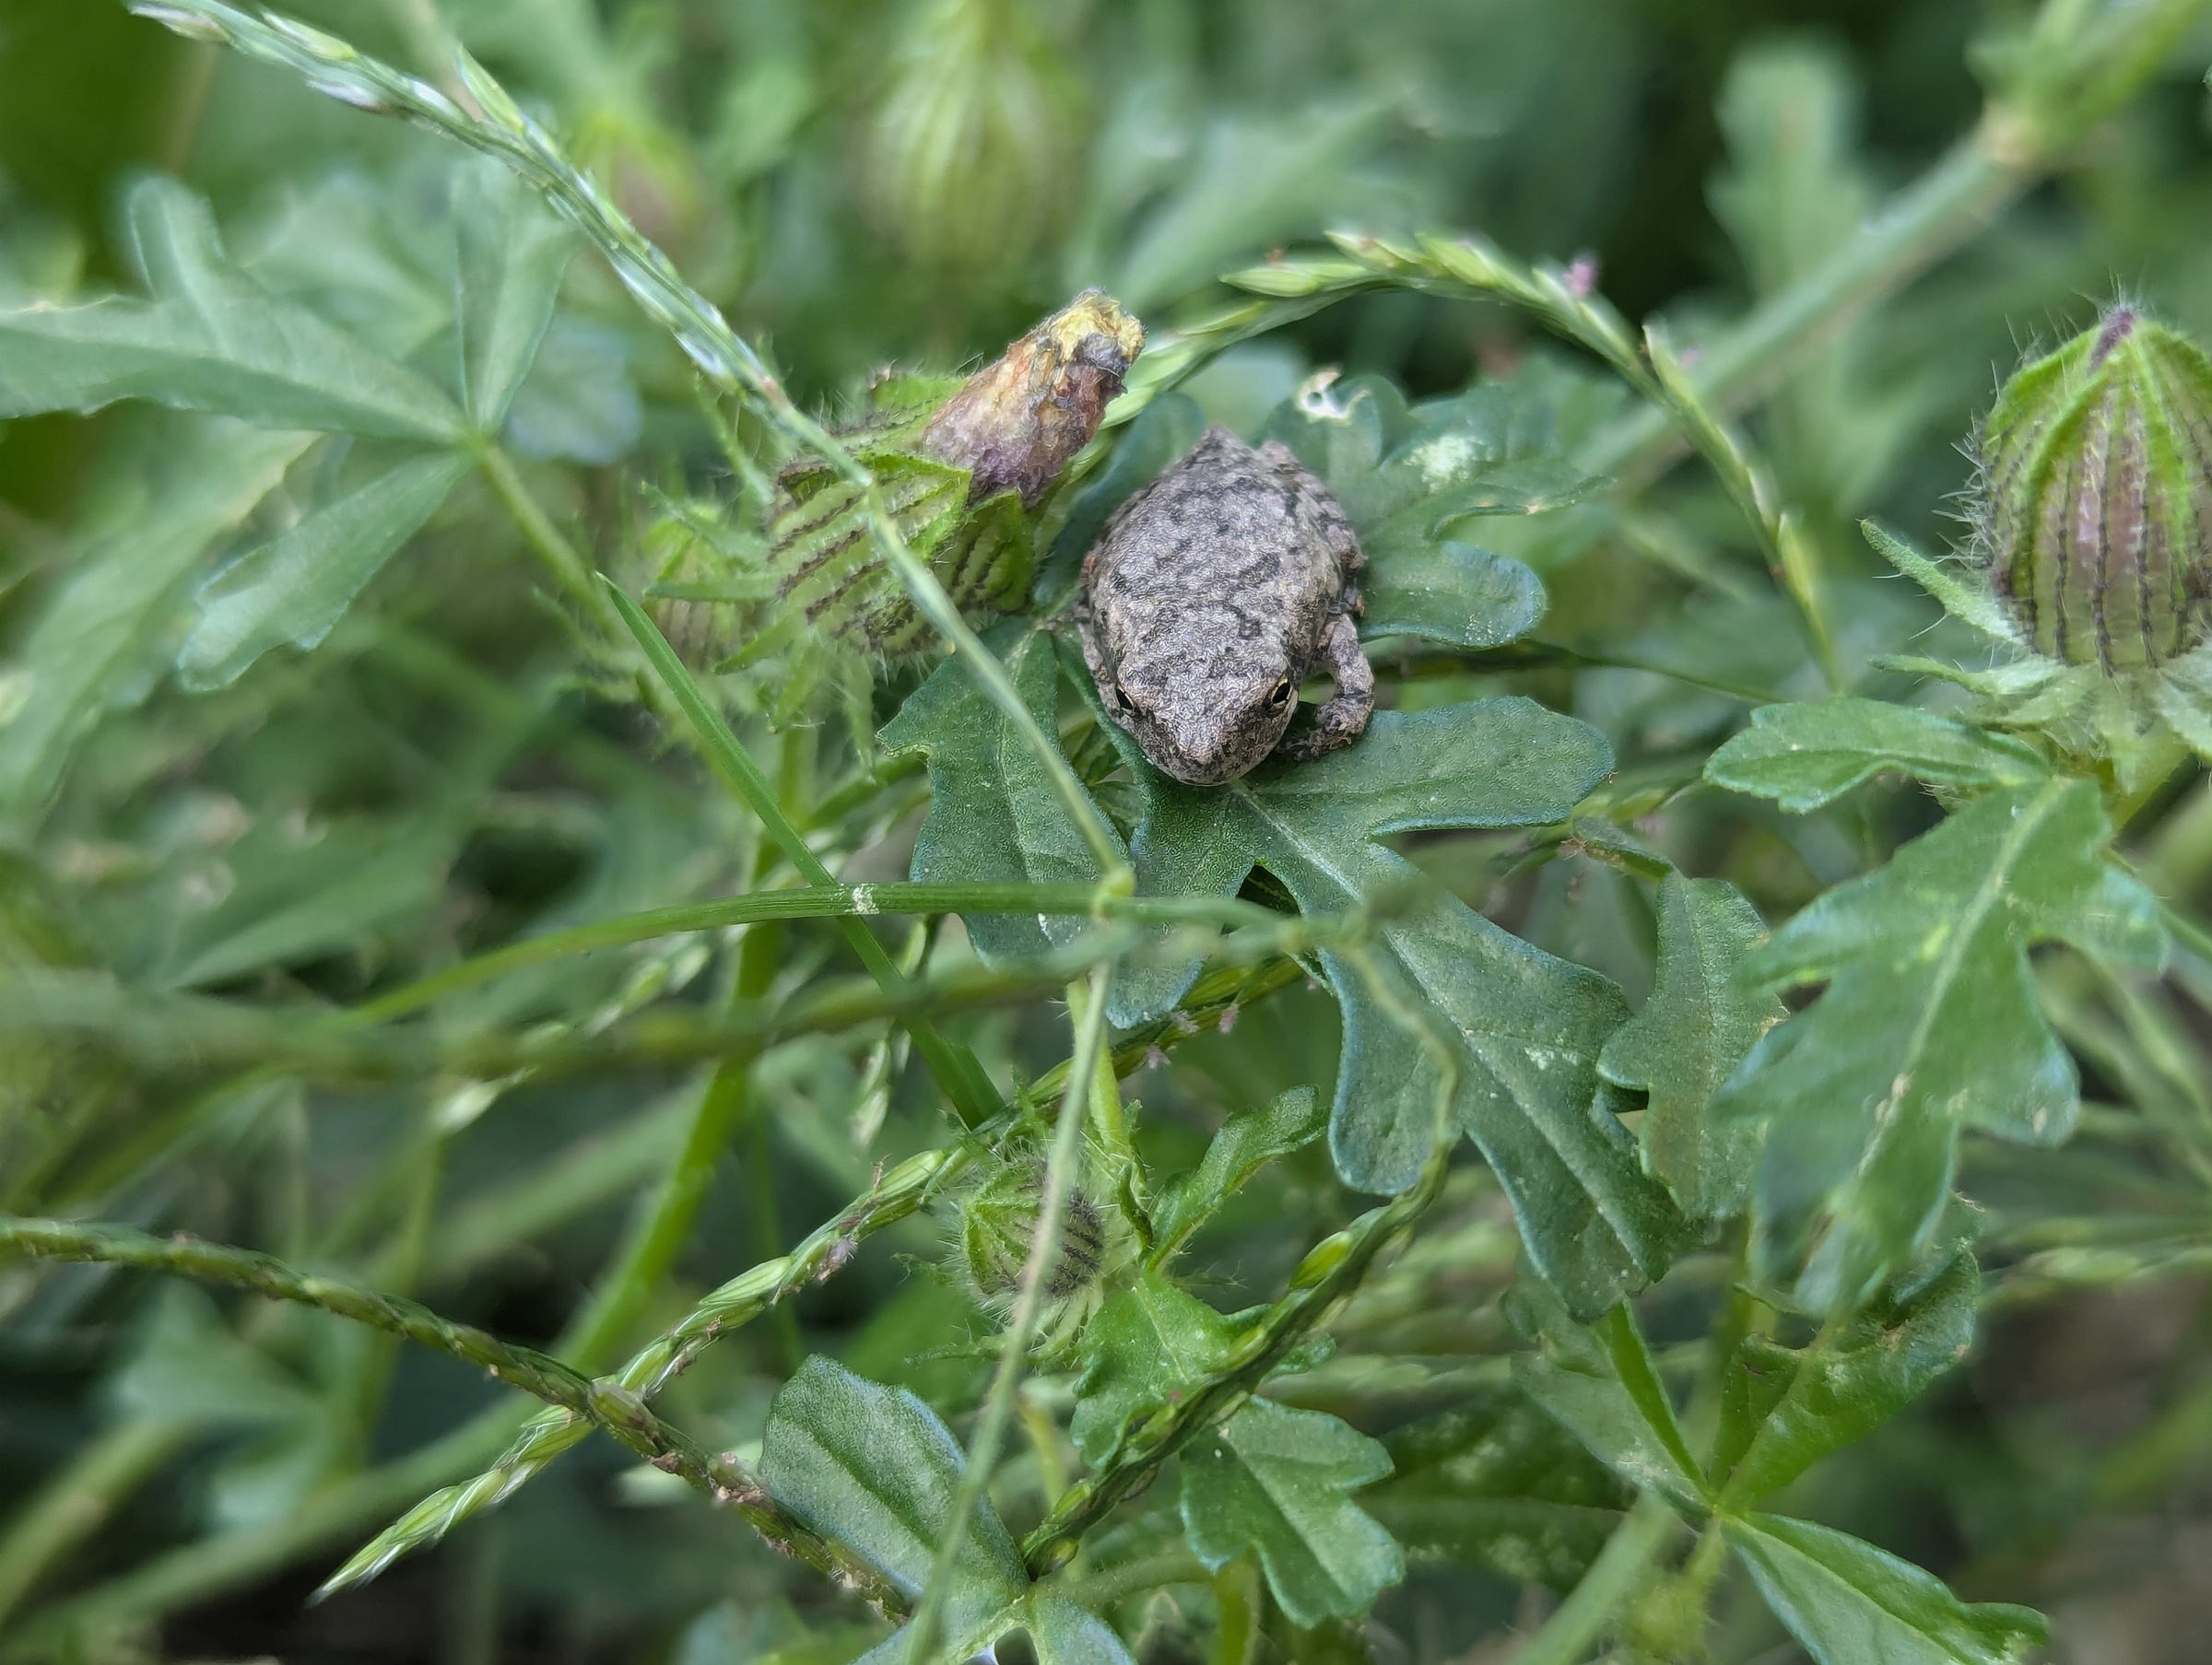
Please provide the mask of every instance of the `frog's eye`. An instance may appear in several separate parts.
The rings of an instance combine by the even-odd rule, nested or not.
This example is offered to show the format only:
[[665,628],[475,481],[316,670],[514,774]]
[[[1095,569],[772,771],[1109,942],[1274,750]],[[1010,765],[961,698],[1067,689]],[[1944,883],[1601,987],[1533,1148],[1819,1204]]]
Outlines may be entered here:
[[1118,684],[1114,687],[1114,699],[1121,709],[1124,712],[1134,715],[1137,709],[1135,703]]
[[1285,678],[1277,683],[1268,696],[1267,703],[1273,707],[1281,707],[1288,698],[1292,691],[1292,685],[1288,678]]

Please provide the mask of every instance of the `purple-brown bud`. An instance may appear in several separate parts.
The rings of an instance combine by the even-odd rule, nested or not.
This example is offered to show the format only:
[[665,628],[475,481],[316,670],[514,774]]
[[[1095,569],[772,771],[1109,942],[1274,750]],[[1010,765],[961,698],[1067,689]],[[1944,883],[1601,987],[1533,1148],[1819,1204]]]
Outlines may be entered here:
[[2006,384],[1982,431],[1977,547],[1994,592],[2030,643],[2047,657],[2114,674],[2159,667],[2205,641],[2212,627],[2212,360],[2185,338],[2121,304],[2095,328],[2022,369]]

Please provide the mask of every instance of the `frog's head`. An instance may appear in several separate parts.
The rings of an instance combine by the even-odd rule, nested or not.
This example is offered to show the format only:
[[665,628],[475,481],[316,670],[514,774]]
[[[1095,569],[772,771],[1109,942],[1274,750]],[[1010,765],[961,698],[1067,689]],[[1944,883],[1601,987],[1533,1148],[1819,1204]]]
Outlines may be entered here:
[[1132,654],[1098,677],[1101,698],[1113,720],[1135,737],[1147,758],[1162,772],[1191,785],[1220,784],[1242,776],[1276,749],[1298,706],[1298,687],[1287,665],[1256,663],[1241,657],[1234,643],[1224,643],[1218,659],[1202,667],[1187,663],[1187,655]]

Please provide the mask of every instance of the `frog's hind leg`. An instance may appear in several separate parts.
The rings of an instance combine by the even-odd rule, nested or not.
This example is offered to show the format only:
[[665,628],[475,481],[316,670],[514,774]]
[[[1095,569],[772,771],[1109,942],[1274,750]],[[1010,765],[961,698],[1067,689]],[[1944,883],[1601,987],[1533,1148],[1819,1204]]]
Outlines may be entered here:
[[1374,680],[1372,670],[1362,653],[1351,615],[1339,612],[1330,617],[1321,646],[1321,668],[1335,679],[1335,693],[1316,709],[1313,727],[1285,738],[1277,749],[1279,754],[1299,761],[1319,757],[1351,743],[1364,732],[1373,708]]

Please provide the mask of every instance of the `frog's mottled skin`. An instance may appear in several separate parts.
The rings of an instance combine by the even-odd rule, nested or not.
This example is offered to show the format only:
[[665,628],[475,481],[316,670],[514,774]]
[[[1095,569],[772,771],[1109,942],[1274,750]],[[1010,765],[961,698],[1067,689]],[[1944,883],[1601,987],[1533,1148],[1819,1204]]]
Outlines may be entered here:
[[[1238,778],[1278,748],[1288,757],[1313,758],[1347,744],[1363,733],[1372,708],[1373,676],[1357,641],[1359,542],[1341,507],[1279,441],[1255,449],[1218,427],[1207,431],[1189,453],[1117,510],[1085,559],[1078,617],[1085,654],[1106,709],[1160,770],[1189,784],[1217,784]],[[1318,709],[1312,729],[1286,740],[1300,682],[1319,672],[1334,677],[1335,693]]]

